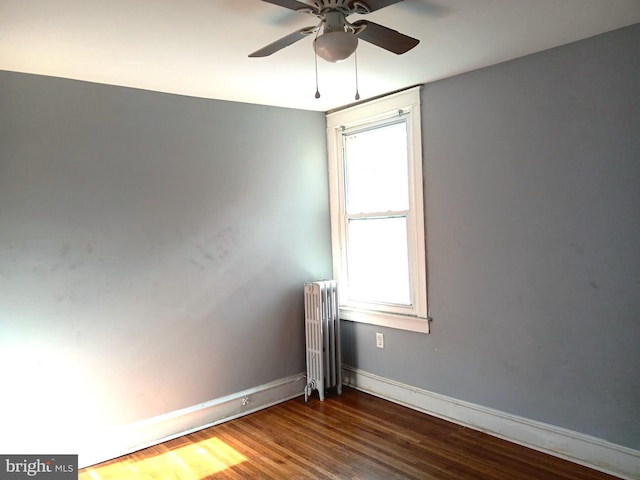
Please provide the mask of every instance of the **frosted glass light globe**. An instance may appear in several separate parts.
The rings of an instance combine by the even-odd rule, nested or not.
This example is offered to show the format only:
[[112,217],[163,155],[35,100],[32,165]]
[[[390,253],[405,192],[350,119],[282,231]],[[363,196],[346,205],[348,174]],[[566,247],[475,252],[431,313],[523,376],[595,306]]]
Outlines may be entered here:
[[330,31],[319,36],[314,40],[315,50],[318,56],[329,62],[334,63],[343,61],[354,53],[358,44],[358,39],[354,33],[343,31]]

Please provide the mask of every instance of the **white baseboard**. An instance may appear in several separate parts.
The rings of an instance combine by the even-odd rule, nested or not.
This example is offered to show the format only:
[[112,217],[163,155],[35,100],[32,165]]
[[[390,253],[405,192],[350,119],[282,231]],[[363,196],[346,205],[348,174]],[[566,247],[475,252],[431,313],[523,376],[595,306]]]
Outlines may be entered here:
[[559,427],[539,422],[424,390],[351,367],[345,366],[343,370],[343,384],[425,413],[499,437],[518,444],[610,474],[627,479],[640,479],[640,451],[614,444],[601,439]]
[[302,395],[306,384],[305,374],[298,374],[203,403],[175,411],[128,425],[108,434],[98,442],[87,445],[87,451],[79,453],[79,468],[93,465],[205,428],[231,420]]

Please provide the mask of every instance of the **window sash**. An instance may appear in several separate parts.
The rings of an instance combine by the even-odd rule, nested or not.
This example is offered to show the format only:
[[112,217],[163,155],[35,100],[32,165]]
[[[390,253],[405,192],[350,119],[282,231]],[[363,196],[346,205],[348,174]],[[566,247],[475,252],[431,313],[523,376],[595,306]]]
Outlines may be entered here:
[[[409,200],[409,151],[406,113],[364,127],[346,130],[342,133],[342,162],[345,187],[344,210],[346,215],[375,211],[370,206],[390,206],[389,211],[402,209],[407,211]],[[371,149],[370,145],[363,147],[360,142],[366,142],[367,138],[374,132],[379,135],[375,143],[376,152],[363,158],[363,150]],[[361,187],[363,183],[372,184],[382,191],[375,197],[371,198],[366,190]],[[381,150],[389,148],[390,140],[403,150],[399,152],[388,152],[381,154]],[[403,160],[399,168],[390,162],[397,159],[399,154]],[[368,175],[369,178],[353,181],[353,177],[358,174]],[[399,134],[402,135],[403,144],[397,144]],[[368,167],[363,168],[363,159]],[[386,199],[382,196],[391,193]],[[385,135],[387,142],[383,142]],[[382,170],[382,174],[376,170]]]
[[[412,297],[411,280],[409,272],[409,248],[407,234],[407,216],[371,217],[363,217],[347,220],[347,254],[348,302],[368,303],[380,306],[390,306],[403,308],[412,307]],[[374,232],[364,232],[372,227],[376,228],[376,223],[378,229],[384,224],[385,234],[378,235]],[[369,233],[368,238],[363,242],[362,233]]]

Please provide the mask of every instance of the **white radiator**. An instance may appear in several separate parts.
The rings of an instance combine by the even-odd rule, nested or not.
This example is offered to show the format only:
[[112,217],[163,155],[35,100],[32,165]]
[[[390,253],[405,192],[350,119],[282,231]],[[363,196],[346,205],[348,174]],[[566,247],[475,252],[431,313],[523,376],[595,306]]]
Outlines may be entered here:
[[305,403],[313,390],[318,390],[321,402],[325,397],[325,391],[329,388],[336,387],[338,395],[342,393],[341,359],[340,340],[340,324],[336,282],[332,280],[305,283],[304,288],[307,382],[305,389]]

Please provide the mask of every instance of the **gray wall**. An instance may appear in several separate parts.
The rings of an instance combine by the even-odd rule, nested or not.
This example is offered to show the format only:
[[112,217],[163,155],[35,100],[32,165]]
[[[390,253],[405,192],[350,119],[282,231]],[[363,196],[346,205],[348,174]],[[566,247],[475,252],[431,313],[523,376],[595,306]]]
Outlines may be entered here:
[[3,383],[0,405],[3,451],[34,451],[34,440],[48,446],[88,440],[94,428],[122,425],[192,405],[304,371],[302,282],[331,276],[324,114],[192,98],[0,71],[0,377]]
[[[432,335],[423,335],[344,322],[346,362],[363,370],[435,392],[595,436],[640,450],[640,179],[640,25],[615,32],[425,86],[422,97],[426,219]],[[385,350],[375,349],[375,331],[385,332]]]

